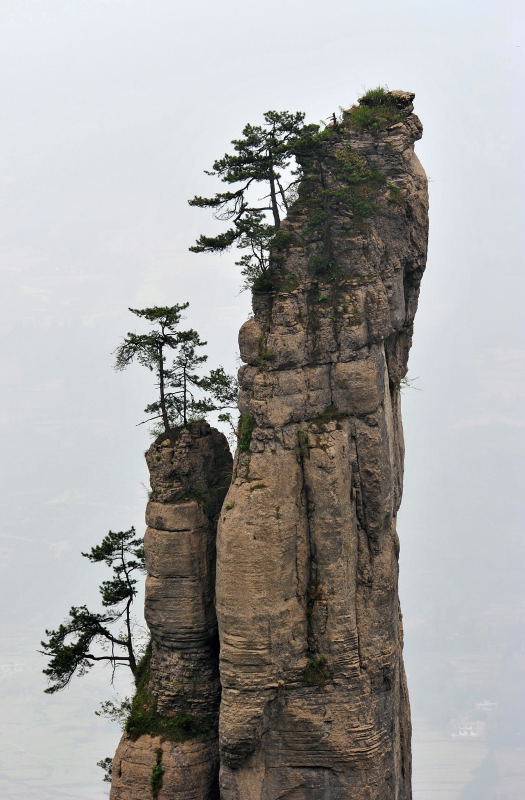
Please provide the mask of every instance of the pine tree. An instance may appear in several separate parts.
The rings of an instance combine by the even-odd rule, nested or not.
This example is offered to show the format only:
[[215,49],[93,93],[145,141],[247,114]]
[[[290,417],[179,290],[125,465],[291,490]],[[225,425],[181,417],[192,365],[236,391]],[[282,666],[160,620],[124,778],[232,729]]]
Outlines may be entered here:
[[[235,188],[219,193],[210,198],[196,196],[188,202],[193,206],[212,208],[218,220],[231,222],[231,227],[215,236],[201,235],[190,249],[194,252],[221,252],[235,244],[244,253],[238,262],[246,285],[263,284],[269,268],[269,252],[272,241],[281,224],[282,216],[288,209],[292,187],[299,182],[298,172],[292,168],[295,148],[307,133],[317,130],[317,126],[304,126],[304,112],[269,111],[264,114],[264,123],[260,125],[247,124],[242,131],[242,138],[232,140],[235,152],[224,156],[214,162],[213,169],[205,174],[219,177],[221,181]],[[267,194],[258,199],[255,190],[260,183]]]
[[[145,422],[161,420],[163,431],[169,435],[172,428],[187,424],[191,419],[200,418],[212,411],[234,405],[237,392],[236,379],[227,375],[221,367],[204,376],[199,374],[199,369],[207,360],[207,355],[197,352],[207,344],[194,329],[178,330],[182,312],[188,307],[189,303],[166,307],[153,307],[142,309],[128,309],[135,315],[146,320],[154,327],[150,332],[143,334],[129,332],[116,351],[115,369],[122,370],[135,360],[155,373],[159,398],[146,406],[145,413],[149,415]],[[167,355],[170,350],[174,352],[173,361],[168,365]]]
[[[137,592],[137,581],[133,573],[145,571],[143,539],[136,537],[135,530],[132,526],[129,530],[117,532],[109,531],[101,543],[82,555],[92,563],[104,562],[112,571],[113,575],[109,580],[103,581],[99,588],[104,612],[92,612],[84,605],[70,607],[68,619],[55,630],[46,630],[47,641],[41,641],[41,652],[49,658],[48,667],[43,671],[51,683],[45,691],[52,694],[66,687],[74,676],[84,676],[96,662],[110,663],[114,669],[119,665],[127,666],[135,677],[137,669],[137,654],[134,640],[131,609]],[[122,630],[114,630],[119,623],[123,626]]]

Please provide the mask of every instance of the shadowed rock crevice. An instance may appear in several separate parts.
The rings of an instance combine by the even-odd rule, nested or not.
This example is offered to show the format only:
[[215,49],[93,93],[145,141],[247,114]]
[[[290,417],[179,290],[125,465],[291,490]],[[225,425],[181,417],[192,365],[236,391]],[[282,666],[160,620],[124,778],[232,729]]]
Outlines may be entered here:
[[288,233],[270,261],[274,291],[254,296],[254,316],[242,326],[239,337],[241,357],[239,410],[251,422],[249,441],[237,455],[234,478],[218,521],[217,611],[221,644],[220,777],[221,800],[366,800],[410,800],[410,716],[402,658],[402,632],[397,589],[399,544],[395,524],[402,491],[403,443],[400,410],[400,384],[405,374],[427,244],[427,180],[412,147],[422,130],[409,93],[393,92],[377,120],[374,111],[347,111],[340,122],[302,145],[297,154],[305,173],[297,198],[281,228]]

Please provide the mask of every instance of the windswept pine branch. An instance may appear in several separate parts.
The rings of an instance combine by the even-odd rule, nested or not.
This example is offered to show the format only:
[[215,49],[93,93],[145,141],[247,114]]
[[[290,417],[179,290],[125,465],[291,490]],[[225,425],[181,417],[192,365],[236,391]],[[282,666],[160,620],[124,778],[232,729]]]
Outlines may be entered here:
[[[270,110],[264,114],[262,125],[247,124],[242,131],[242,137],[231,141],[234,151],[214,161],[212,170],[205,170],[206,174],[217,177],[228,185],[240,184],[235,191],[218,192],[214,197],[195,197],[188,202],[193,206],[214,209],[215,219],[232,222],[234,226],[215,236],[200,235],[195,244],[188,249],[193,252],[224,252],[234,245],[243,253],[237,263],[245,280],[245,287],[260,288],[269,272],[271,242],[281,225],[282,218],[289,208],[289,192],[297,182],[298,168],[294,168],[294,157],[299,143],[307,136],[318,130],[317,126],[305,125],[303,112],[274,111]],[[269,203],[261,206],[249,198],[251,188],[261,183],[268,191],[263,200],[268,198]],[[292,180],[287,183],[283,179],[283,174],[291,175]]]
[[[114,667],[125,664],[135,676],[137,664],[136,644],[133,640],[131,609],[137,593],[137,581],[132,574],[145,571],[143,541],[136,536],[135,530],[132,526],[129,530],[116,532],[109,531],[100,544],[95,546],[87,553],[81,553],[92,563],[104,562],[112,571],[114,575],[99,586],[104,612],[93,612],[85,605],[70,607],[67,620],[54,629],[46,629],[45,633],[48,638],[42,641],[40,652],[48,657],[48,667],[42,671],[50,681],[46,693],[54,693],[66,687],[74,676],[84,676],[97,660],[108,662]],[[114,630],[115,625],[124,619],[125,630],[122,634]]]

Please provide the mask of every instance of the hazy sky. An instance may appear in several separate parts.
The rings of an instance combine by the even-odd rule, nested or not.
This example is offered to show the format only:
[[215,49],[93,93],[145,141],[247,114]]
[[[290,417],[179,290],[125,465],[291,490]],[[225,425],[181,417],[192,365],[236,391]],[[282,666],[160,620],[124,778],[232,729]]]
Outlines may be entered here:
[[[126,308],[191,301],[187,319],[209,342],[210,364],[237,368],[237,330],[249,312],[249,297],[242,293],[233,255],[199,256],[186,250],[198,234],[213,229],[207,212],[187,206],[188,197],[215,192],[216,184],[202,173],[249,121],[256,123],[267,109],[303,110],[316,123],[353,102],[365,89],[381,84],[414,91],[425,134],[416,149],[431,181],[431,235],[428,271],[423,282],[410,371],[421,391],[406,390],[403,400],[407,454],[404,504],[400,521],[402,590],[409,678],[416,723],[415,800],[457,800],[460,789],[433,789],[417,755],[422,732],[417,722],[426,704],[424,632],[464,617],[466,629],[487,624],[486,651],[496,648],[491,620],[498,608],[514,625],[496,647],[512,647],[524,628],[523,459],[525,379],[523,236],[524,39],[519,3],[490,0],[379,0],[375,2],[267,0],[263,3],[153,0],[0,0],[0,71],[2,114],[0,161],[3,377],[1,400],[3,514],[0,524],[0,590],[2,594],[0,795],[7,800],[100,800],[107,795],[94,762],[114,751],[119,732],[91,712],[108,695],[106,673],[80,680],[59,696],[43,696],[42,658],[35,653],[45,627],[56,627],[72,603],[96,602],[96,586],[103,574],[79,555],[111,529],[142,528],[148,481],[142,455],[149,442],[146,429],[135,425],[152,394],[150,376],[138,368],[119,375],[112,370],[112,351],[134,322]],[[459,654],[469,660],[469,642]]]

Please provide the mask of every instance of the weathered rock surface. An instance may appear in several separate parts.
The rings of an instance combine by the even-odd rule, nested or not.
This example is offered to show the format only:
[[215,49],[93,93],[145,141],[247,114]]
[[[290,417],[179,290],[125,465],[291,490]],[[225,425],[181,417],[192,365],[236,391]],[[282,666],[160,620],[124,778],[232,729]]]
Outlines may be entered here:
[[403,480],[403,441],[400,411],[400,383],[405,375],[427,243],[427,190],[425,174],[412,148],[423,128],[412,110],[413,94],[394,92],[399,119],[377,130],[358,129],[349,114],[324,137],[319,147],[301,154],[306,179],[282,229],[290,233],[284,247],[273,253],[274,292],[254,297],[254,317],[241,327],[240,411],[253,428],[250,442],[236,455],[234,478],[219,520],[217,576],[217,610],[221,647],[220,778],[221,800],[409,800],[411,796],[410,714],[402,658],[402,630],[397,588],[399,544],[395,526]]
[[162,751],[161,765],[164,770],[161,788],[158,795],[159,800],[166,798],[181,800],[198,800],[218,798],[216,785],[218,769],[218,748],[216,739],[207,741],[193,739],[185,742],[176,743],[156,736],[143,735],[134,741],[126,736],[122,738],[113,760],[115,770],[111,797],[126,798],[126,800],[150,800],[153,796],[151,789],[152,769],[156,762],[158,748]]
[[143,734],[135,740],[124,734],[114,758],[111,800],[146,800],[152,797],[151,777],[160,747],[163,776],[158,800],[212,800],[218,797],[218,752],[217,725],[220,694],[217,627],[214,602],[216,518],[231,478],[232,460],[225,437],[206,423],[193,423],[179,432],[174,442],[169,439],[157,440],[146,453],[152,490],[146,513],[145,555],[148,575],[146,583],[145,615],[152,639],[147,691],[156,699],[156,709],[165,720],[183,720],[183,726],[197,727],[203,733],[186,741],[170,741],[168,737]]

